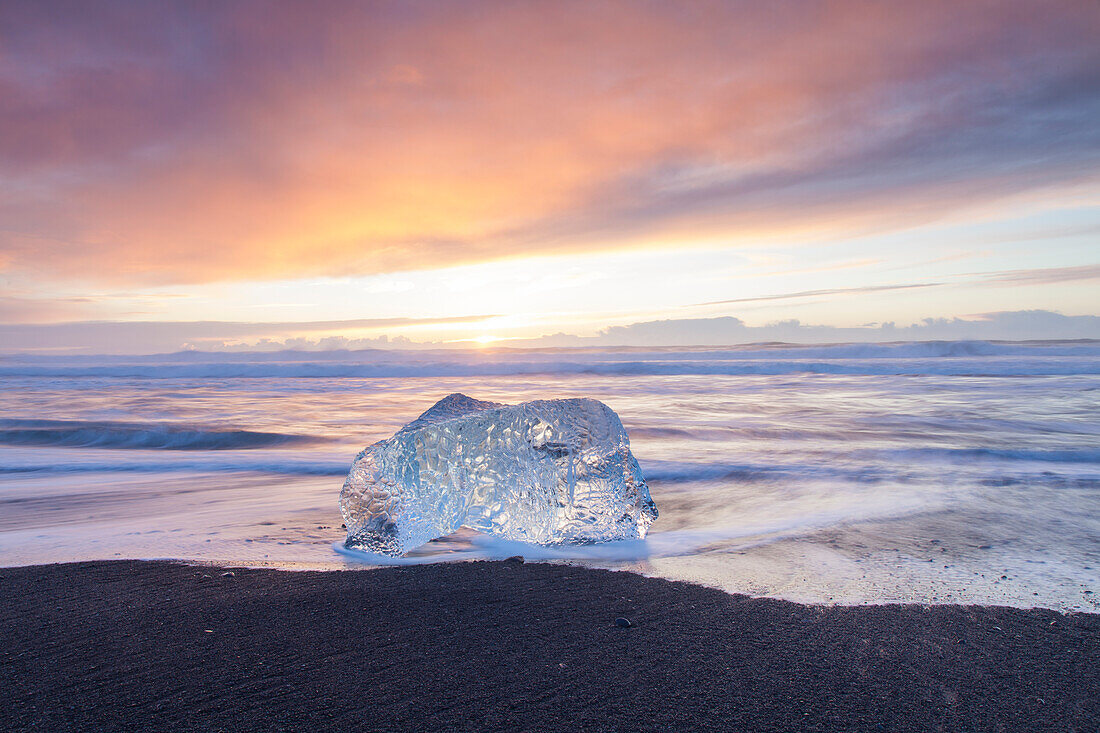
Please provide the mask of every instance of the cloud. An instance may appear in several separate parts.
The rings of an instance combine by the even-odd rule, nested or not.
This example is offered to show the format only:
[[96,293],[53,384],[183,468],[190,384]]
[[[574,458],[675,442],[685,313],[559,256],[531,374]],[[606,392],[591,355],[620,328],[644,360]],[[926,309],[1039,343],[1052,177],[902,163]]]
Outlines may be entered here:
[[713,346],[771,342],[808,343],[920,341],[937,340],[1013,340],[1100,339],[1100,316],[1069,316],[1042,310],[991,313],[975,318],[929,319],[905,326],[889,323],[851,328],[804,324],[794,319],[753,328],[736,317],[697,319],[672,319],[639,323],[605,329],[596,337],[585,338],[560,335],[539,339],[543,345],[572,346]]
[[190,296],[178,293],[152,293],[118,292],[48,298],[42,297],[29,297],[24,294],[0,296],[0,323],[51,323],[90,319],[105,320],[141,312],[137,310],[159,301],[182,299]]
[[[0,324],[0,349],[9,352],[32,351],[64,351],[111,354],[142,354],[171,352],[186,348],[229,348],[245,342],[267,344],[274,342],[295,344],[307,342],[302,335],[322,332],[349,332],[409,326],[427,326],[460,323],[476,323],[496,316],[490,315],[465,316],[434,318],[397,318],[296,322],[239,322],[217,321],[167,322],[153,321],[97,321],[42,324]],[[336,344],[353,342],[346,335],[337,334],[314,337],[326,348],[337,348]],[[379,344],[390,343],[387,338],[375,339]],[[364,345],[373,339],[359,339]]]
[[944,284],[937,282],[925,283],[899,284],[811,290],[789,293],[714,301],[695,304],[689,307],[742,303],[760,302],[765,301],[795,299],[842,294],[857,294],[936,287]]
[[1096,186],[1100,160],[1099,16],[1090,1],[870,4],[853,0],[810,6],[781,3],[357,3],[97,3],[9,0],[0,12],[0,263],[30,276],[150,283],[389,272],[532,254],[630,246],[653,239],[676,240],[812,228],[895,227],[1008,197],[1068,185]]
[[[991,313],[969,318],[929,319],[903,326],[888,323],[849,327],[805,324],[795,319],[751,327],[737,317],[656,320],[606,328],[593,337],[561,333],[529,339],[508,339],[502,343],[509,348],[718,346],[776,342],[811,344],[949,340],[1023,340],[1100,339],[1100,316],[1068,316],[1042,309]],[[138,354],[167,353],[190,349],[205,351],[277,351],[287,349],[319,351],[369,349],[470,348],[470,341],[431,342],[384,335],[356,337],[330,331],[482,320],[493,316],[473,316],[453,319],[382,319],[359,321],[264,323],[200,322],[159,323],[145,322],[95,322],[42,325],[0,325],[0,353],[41,352],[100,354]]]
[[81,304],[65,300],[31,298],[11,296],[0,296],[0,323],[30,323],[56,321],[76,318],[87,315],[87,308]]
[[696,303],[684,307],[693,307],[773,301],[837,295],[859,295],[878,292],[928,288],[971,283],[1029,285],[1036,285],[1100,279],[1100,265],[1083,265],[1057,268],[1042,268],[973,273],[953,277],[951,282],[937,282],[876,285],[812,290]]
[[1087,280],[1100,279],[1100,264],[1055,268],[1045,268],[1025,270],[1016,270],[988,273],[984,275],[985,280],[992,283],[1030,284],[1048,284]]

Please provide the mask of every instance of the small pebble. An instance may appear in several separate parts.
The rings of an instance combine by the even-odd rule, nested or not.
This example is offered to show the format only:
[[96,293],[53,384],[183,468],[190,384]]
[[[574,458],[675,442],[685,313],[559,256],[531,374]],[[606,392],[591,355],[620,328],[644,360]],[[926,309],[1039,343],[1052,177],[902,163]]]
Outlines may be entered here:
[[234,577],[235,573],[231,571],[228,571],[221,573],[221,577]]
[[620,617],[615,619],[615,625],[621,628],[629,628],[633,626],[632,622],[628,619],[624,617]]
[[982,545],[978,547],[978,549],[983,550],[987,550],[992,549],[992,545]]

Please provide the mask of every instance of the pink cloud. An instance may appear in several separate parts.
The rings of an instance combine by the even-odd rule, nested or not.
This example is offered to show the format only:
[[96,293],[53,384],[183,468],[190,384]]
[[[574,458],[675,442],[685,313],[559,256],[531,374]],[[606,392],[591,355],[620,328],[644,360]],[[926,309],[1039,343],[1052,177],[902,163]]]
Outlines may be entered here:
[[1098,16],[1087,3],[848,3],[782,3],[445,5],[330,3],[297,6],[246,3],[119,5],[8,3],[0,16],[0,254],[16,269],[41,276],[156,282],[388,271],[544,252],[627,246],[645,236],[775,230],[917,217],[1076,180],[1093,186],[1100,139],[1095,127]]

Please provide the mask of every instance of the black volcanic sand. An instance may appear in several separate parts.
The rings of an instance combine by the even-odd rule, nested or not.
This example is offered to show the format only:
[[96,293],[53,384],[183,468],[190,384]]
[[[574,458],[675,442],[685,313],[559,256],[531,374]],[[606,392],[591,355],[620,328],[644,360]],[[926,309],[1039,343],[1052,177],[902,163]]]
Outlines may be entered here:
[[[124,561],[0,569],[0,730],[93,731],[285,730],[290,731],[431,730],[898,731],[1099,730],[1100,726],[1100,615],[993,607],[923,606],[818,607],[747,597],[632,574],[517,562],[485,562],[339,572],[232,571],[159,562]],[[615,625],[620,616],[634,623],[627,629]]]

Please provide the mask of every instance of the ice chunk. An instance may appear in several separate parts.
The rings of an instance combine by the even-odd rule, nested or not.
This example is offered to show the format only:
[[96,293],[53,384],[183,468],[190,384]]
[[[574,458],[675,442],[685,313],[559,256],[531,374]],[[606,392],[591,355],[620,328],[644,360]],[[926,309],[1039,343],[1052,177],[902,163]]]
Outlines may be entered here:
[[543,544],[590,543],[643,537],[658,514],[619,417],[604,404],[591,398],[535,401],[512,406],[478,400],[452,393],[388,439],[369,446],[357,456],[341,493],[341,509],[348,531],[345,547],[397,556],[463,526],[513,540]]

